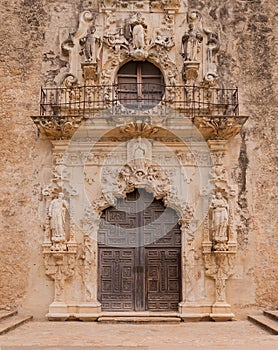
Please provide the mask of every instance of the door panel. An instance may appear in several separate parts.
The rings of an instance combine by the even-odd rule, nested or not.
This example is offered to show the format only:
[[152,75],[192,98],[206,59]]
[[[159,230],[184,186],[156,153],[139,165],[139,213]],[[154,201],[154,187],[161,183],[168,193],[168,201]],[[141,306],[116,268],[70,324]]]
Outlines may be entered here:
[[156,310],[160,311],[171,310],[177,310],[177,306],[180,300],[180,249],[178,248],[169,249],[165,248],[146,248],[146,260],[145,264],[146,268],[146,306],[148,310]]
[[128,311],[133,310],[134,304],[134,289],[135,285],[133,268],[135,263],[135,253],[134,249],[124,249],[107,248],[99,250],[100,256],[99,255],[100,267],[99,291],[101,291],[102,310],[119,310]]
[[102,304],[102,309],[108,311],[140,311],[147,310],[154,311],[177,310],[180,299],[181,285],[181,260],[180,253],[181,243],[180,230],[177,223],[178,219],[176,213],[171,209],[165,208],[162,201],[153,199],[152,195],[141,189],[128,194],[126,199],[118,199],[117,208],[108,208],[103,213],[99,231],[99,299]]

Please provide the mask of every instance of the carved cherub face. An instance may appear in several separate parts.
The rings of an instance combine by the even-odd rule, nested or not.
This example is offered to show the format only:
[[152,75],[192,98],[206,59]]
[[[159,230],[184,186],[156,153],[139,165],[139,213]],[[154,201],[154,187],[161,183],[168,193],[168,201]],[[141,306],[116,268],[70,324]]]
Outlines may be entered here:
[[216,194],[216,198],[219,199],[223,198],[222,197],[222,196],[221,192],[217,192]]

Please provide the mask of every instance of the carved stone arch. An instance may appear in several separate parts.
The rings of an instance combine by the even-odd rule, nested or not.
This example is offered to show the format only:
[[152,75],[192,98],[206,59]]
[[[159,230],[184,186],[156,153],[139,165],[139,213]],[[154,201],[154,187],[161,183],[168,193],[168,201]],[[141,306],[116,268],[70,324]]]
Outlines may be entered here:
[[[92,204],[92,213],[93,222],[91,227],[97,238],[102,213],[105,209],[112,206],[116,206],[118,198],[125,198],[127,194],[132,192],[137,188],[143,188],[148,192],[153,194],[156,199],[161,199],[166,207],[173,209],[177,214],[179,218],[179,222],[181,233],[181,261],[182,287],[181,285],[182,295],[181,301],[178,308],[181,310],[186,299],[187,291],[185,284],[185,280],[184,276],[188,273],[187,270],[193,267],[188,265],[188,260],[187,260],[189,248],[188,242],[192,241],[192,234],[190,230],[190,224],[193,218],[193,209],[190,204],[184,201],[174,187],[166,173],[159,165],[152,161],[139,158],[132,160],[124,165],[118,172],[116,176],[117,180],[113,185],[103,189],[102,194]],[[97,286],[97,278],[95,274],[96,281],[94,282]],[[97,239],[95,243],[97,246]]]
[[137,188],[143,188],[148,192],[153,194],[156,199],[162,199],[165,206],[171,208],[176,211],[179,217],[179,222],[181,226],[181,230],[187,235],[189,226],[193,216],[193,209],[190,204],[184,201],[180,196],[176,189],[171,183],[167,175],[159,165],[151,161],[140,159],[135,159],[124,165],[122,169],[119,171],[116,184],[108,188],[104,188],[100,197],[92,203],[93,210],[99,218],[103,210],[111,206],[115,206],[117,202],[117,198],[125,198],[128,193],[132,192]]

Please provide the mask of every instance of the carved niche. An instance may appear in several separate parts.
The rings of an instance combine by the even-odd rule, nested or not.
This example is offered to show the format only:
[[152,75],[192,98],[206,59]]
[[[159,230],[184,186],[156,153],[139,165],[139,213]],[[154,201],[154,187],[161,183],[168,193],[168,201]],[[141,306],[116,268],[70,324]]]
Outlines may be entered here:
[[82,12],[79,18],[79,25],[77,30],[74,34],[70,32],[68,37],[62,44],[62,52],[69,57],[68,67],[69,66],[68,72],[63,80],[63,84],[67,87],[74,86],[77,82],[81,82],[83,79],[89,83],[97,83],[98,79],[98,76],[101,64],[103,42],[101,26],[96,24],[97,20],[97,14],[88,10],[83,12]]
[[204,82],[210,85],[215,85],[218,77],[217,73],[216,56],[220,46],[218,35],[210,31],[203,27],[201,12],[195,10],[188,11],[187,20],[188,29],[185,32],[182,38],[181,49],[181,54],[183,58],[183,75],[184,81],[188,84],[192,84],[196,82]]

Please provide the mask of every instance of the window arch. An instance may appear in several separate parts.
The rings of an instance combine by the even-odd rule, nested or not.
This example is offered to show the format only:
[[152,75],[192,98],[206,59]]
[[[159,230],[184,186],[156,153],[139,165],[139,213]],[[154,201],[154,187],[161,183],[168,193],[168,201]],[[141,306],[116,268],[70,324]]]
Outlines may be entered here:
[[120,68],[117,75],[118,97],[120,102],[127,108],[139,110],[146,110],[152,108],[160,102],[164,94],[164,79],[162,74],[158,67],[147,61],[130,61]]

